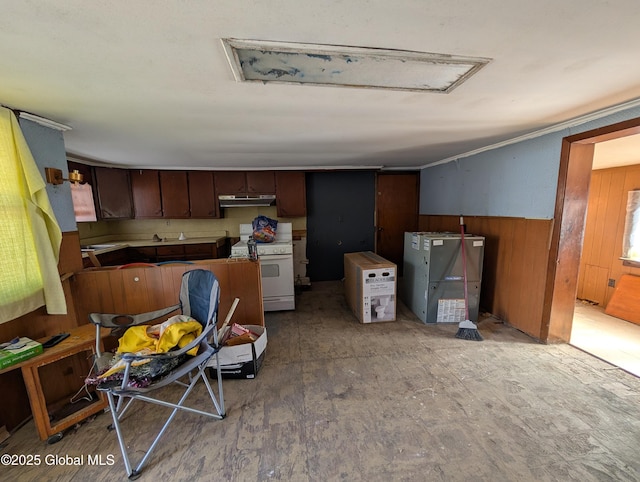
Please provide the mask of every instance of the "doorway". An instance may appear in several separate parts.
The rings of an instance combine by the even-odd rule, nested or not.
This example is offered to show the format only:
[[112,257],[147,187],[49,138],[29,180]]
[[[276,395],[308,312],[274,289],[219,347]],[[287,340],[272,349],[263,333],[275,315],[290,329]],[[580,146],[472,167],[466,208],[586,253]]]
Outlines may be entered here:
[[307,201],[307,257],[309,261],[307,272],[312,282],[338,280],[344,278],[344,252],[374,251],[375,175],[374,171],[333,171],[329,172],[309,172],[306,179]]
[[595,144],[640,133],[640,117],[565,138],[562,145],[554,221],[551,235],[543,311],[543,318],[549,321],[541,338],[549,342],[570,342],[575,309],[577,284],[582,246]]
[[[577,291],[577,299],[572,323],[570,344],[611,364],[640,377],[640,325],[608,314],[608,306],[624,274],[640,275],[640,269],[626,265],[619,259],[623,252],[628,192],[640,186],[640,135],[632,135],[595,144],[593,163],[581,257]],[[626,293],[633,293],[625,288]]]

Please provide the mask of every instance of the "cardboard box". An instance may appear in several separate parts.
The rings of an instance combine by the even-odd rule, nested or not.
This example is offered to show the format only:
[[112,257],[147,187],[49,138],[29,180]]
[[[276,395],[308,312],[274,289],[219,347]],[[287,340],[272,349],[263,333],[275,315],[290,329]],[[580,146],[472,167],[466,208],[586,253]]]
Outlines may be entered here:
[[[247,343],[233,346],[223,346],[218,354],[222,374],[224,378],[255,378],[261,366],[264,359],[267,343],[267,333],[265,327],[256,325],[241,325],[259,335],[258,339],[251,343]],[[208,365],[210,378],[216,379],[216,359],[214,355]]]
[[25,337],[21,337],[18,342],[13,345],[21,348],[13,349],[0,349],[0,370],[28,359],[43,353],[43,347],[41,343],[35,341]]
[[346,299],[353,312],[361,323],[366,323],[390,321],[396,321],[396,302],[397,268],[395,264],[372,252],[357,252],[344,254],[345,290]]

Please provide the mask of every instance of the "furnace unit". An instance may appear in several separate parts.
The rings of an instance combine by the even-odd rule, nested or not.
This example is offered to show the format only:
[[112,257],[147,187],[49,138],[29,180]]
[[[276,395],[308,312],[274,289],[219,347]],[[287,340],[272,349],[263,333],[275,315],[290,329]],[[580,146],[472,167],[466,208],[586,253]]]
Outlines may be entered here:
[[[403,277],[400,284],[400,296],[402,300],[423,323],[458,323],[465,320],[464,299],[464,283],[460,233],[440,232],[405,232],[404,242]],[[485,237],[465,234],[465,241],[467,268],[467,279],[469,303],[469,316],[471,321],[476,322],[478,317]]]

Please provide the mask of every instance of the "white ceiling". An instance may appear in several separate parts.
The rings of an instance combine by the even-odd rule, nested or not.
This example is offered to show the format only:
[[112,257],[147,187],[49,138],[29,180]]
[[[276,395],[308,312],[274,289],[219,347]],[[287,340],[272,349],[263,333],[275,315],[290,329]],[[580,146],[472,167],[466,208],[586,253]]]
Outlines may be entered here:
[[634,135],[599,143],[595,145],[593,165],[593,169],[600,169],[625,166],[628,165],[640,164],[640,135]]
[[[381,166],[392,168],[416,168],[546,127],[640,97],[640,10],[637,0],[577,0],[522,2],[503,0],[402,0],[390,1],[222,0],[116,0],[93,2],[78,0],[3,1],[0,17],[0,105],[28,111],[74,127],[64,134],[68,154],[110,164],[135,167],[240,169]],[[220,39],[233,38],[398,49],[494,59],[465,83],[448,94],[367,89],[235,82]]]

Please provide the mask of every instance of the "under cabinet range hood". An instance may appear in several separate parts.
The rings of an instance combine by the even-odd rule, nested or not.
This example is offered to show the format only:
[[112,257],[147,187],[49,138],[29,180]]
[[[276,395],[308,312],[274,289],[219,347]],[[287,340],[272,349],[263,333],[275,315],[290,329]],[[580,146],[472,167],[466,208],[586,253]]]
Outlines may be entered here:
[[218,195],[219,203],[221,208],[242,207],[262,207],[275,205],[274,204],[276,198],[275,195],[269,194],[265,195]]

